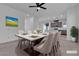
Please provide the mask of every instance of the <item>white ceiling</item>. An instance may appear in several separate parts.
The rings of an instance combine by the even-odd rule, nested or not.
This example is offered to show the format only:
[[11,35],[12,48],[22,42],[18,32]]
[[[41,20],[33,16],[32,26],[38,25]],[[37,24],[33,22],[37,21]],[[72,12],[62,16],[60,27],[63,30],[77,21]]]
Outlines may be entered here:
[[49,16],[53,17],[59,15],[63,13],[69,8],[73,6],[78,5],[77,3],[47,3],[44,5],[42,5],[48,9],[46,10],[44,10],[42,9],[37,12],[36,9],[37,8],[30,8],[27,6],[36,5],[33,3],[5,3],[7,4],[3,4],[9,6],[10,7],[18,10],[23,12],[32,16],[41,17],[49,17]]

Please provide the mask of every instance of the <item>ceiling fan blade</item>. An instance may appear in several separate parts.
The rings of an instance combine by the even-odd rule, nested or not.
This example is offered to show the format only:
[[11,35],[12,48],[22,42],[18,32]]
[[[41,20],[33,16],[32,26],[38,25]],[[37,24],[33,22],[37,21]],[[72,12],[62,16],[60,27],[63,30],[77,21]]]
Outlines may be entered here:
[[46,3],[42,3],[38,6],[41,6],[45,4]]
[[36,3],[37,7],[39,7],[39,3]]
[[48,8],[42,7],[39,8],[46,9]]
[[31,7],[38,7],[36,6],[28,6]]

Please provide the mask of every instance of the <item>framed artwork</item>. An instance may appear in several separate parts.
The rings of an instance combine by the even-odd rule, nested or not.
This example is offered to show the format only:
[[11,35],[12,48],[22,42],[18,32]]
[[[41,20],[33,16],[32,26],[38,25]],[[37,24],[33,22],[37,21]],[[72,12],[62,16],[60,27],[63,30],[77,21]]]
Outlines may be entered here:
[[53,22],[52,24],[51,22],[51,27],[62,27],[62,22]]
[[11,16],[6,16],[6,26],[17,27],[18,25],[18,18],[10,17]]
[[58,27],[62,27],[62,22],[58,22]]

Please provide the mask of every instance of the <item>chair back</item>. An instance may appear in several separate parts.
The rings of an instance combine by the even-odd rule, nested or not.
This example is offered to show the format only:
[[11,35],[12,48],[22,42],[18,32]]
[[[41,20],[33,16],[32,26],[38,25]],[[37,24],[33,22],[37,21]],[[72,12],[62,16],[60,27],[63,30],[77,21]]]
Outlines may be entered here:
[[55,40],[53,42],[54,44],[58,42],[56,41],[59,41],[60,34],[61,33],[57,32],[54,38]]
[[52,44],[54,40],[54,38],[56,34],[57,33],[49,33],[48,37],[45,37],[48,39],[42,44],[44,44],[41,49],[41,52],[46,54],[50,53],[52,48]]
[[52,43],[52,47],[51,52],[52,53],[55,55],[57,54],[57,50],[59,49],[59,43],[58,45],[59,41],[60,34],[61,33],[57,32]]

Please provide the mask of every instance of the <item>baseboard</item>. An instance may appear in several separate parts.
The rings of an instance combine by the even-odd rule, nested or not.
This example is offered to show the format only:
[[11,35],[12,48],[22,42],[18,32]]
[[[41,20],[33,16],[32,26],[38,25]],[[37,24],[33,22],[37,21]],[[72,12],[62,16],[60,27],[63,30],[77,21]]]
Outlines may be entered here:
[[19,40],[13,40],[15,41],[3,42],[5,43],[0,43],[0,45],[11,43],[13,43]]

